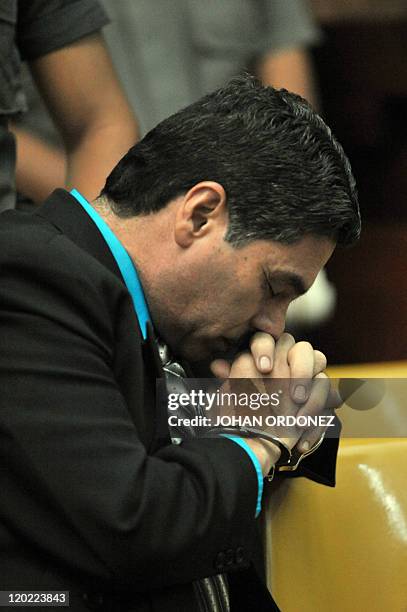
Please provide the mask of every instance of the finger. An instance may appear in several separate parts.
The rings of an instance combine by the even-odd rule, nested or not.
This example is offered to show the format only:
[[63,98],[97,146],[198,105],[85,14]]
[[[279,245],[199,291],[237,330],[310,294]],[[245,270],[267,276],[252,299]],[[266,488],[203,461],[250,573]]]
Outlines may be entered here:
[[229,378],[257,378],[262,377],[260,373],[257,369],[255,362],[251,353],[245,352],[238,355],[233,362],[230,369]]
[[253,393],[259,391],[263,393],[265,389],[262,379],[262,374],[258,371],[254,360],[252,354],[248,352],[245,352],[238,355],[232,363],[228,379],[232,391],[239,394],[244,394],[248,396]]
[[338,409],[339,407],[343,405],[343,400],[340,395],[338,390],[334,388],[331,386],[329,394],[327,401],[327,408],[331,409],[332,410]]
[[327,375],[322,372],[314,377],[308,401],[297,411],[297,416],[314,416],[322,413],[326,409],[331,387],[330,381]]
[[[307,452],[319,441],[321,437],[326,431],[326,427],[315,427],[315,428],[303,432],[296,445],[296,446],[301,453]],[[325,412],[326,415],[330,414],[329,412]]]
[[318,350],[314,350],[314,365],[313,376],[314,376],[322,372],[326,369],[327,365],[327,361],[326,356],[322,352]]
[[250,343],[250,349],[256,364],[257,369],[264,374],[269,374],[273,367],[273,363],[275,344],[274,338],[269,334],[262,332],[257,332],[252,336]]
[[288,365],[288,353],[291,348],[295,345],[295,339],[291,334],[287,333],[283,333],[277,342],[275,346],[274,355],[274,364],[272,373],[274,378],[291,378],[289,363]]
[[304,404],[308,399],[310,395],[314,373],[314,367],[315,361],[314,350],[312,346],[309,342],[301,341],[293,345],[288,352],[287,359],[290,369],[290,375],[292,379],[290,387],[291,398],[297,403]]
[[220,359],[213,360],[210,365],[210,368],[215,377],[222,379],[224,378],[228,378],[230,373],[231,368],[231,364],[226,360]]
[[[331,410],[326,410],[331,388],[329,379],[324,373],[320,373],[315,378],[308,402],[298,411],[297,416],[314,416],[331,414]],[[321,427],[315,426],[304,430],[298,442],[297,446],[300,452],[306,452],[317,442],[325,431],[326,427]]]

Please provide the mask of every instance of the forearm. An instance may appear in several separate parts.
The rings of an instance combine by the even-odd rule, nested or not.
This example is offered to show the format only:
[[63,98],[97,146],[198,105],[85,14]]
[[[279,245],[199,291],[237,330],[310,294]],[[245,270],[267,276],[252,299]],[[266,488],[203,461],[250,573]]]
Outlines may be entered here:
[[13,125],[12,130],[16,138],[17,148],[16,183],[19,192],[39,205],[55,188],[65,186],[78,188],[87,198],[92,199],[98,195],[108,174],[116,163],[127,151],[137,138],[137,127],[129,121],[122,124],[111,125],[96,128],[88,133],[67,154],[62,150],[50,145],[38,137]]
[[137,140],[139,136],[135,117],[118,80],[106,48],[100,35],[95,34],[81,39],[77,42],[41,57],[30,64],[33,75],[48,108],[62,136],[67,156],[67,186],[76,186],[89,200],[98,195],[107,175],[118,161]]
[[297,48],[284,49],[277,52],[270,52],[261,57],[257,63],[256,70],[257,75],[264,85],[272,86],[276,88],[284,88],[300,95],[309,101],[314,108],[318,109],[319,106],[314,72],[310,55],[308,51],[304,48],[299,47]]
[[11,129],[15,135],[17,147],[16,182],[18,192],[29,198],[39,205],[55,188],[64,186],[65,182],[66,167],[65,156],[63,151],[46,143],[38,137],[15,125],[11,125]]
[[67,164],[66,185],[70,188],[75,186],[87,199],[91,200],[98,196],[105,182],[107,176],[119,160],[138,139],[137,125],[131,114],[114,122],[94,126],[73,144],[67,148]]

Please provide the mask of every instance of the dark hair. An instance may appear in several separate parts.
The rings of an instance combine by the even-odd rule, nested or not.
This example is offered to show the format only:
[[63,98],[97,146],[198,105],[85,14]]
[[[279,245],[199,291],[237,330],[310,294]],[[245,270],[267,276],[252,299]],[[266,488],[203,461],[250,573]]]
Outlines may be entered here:
[[360,217],[355,184],[348,159],[329,128],[304,99],[283,89],[264,87],[253,77],[245,75],[234,79],[226,85],[164,120],[153,129],[125,155],[109,175],[101,195],[108,197],[113,210],[118,216],[125,217],[155,212],[199,182],[206,180],[218,181],[224,188],[227,195],[229,222],[225,239],[237,247],[257,239],[268,239],[290,244],[307,234],[329,237],[341,244],[352,244],[360,235]]

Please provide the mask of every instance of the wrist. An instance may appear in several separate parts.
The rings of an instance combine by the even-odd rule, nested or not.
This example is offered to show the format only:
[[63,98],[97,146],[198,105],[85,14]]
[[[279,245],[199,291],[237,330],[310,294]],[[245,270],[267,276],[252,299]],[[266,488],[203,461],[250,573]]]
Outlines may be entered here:
[[255,454],[260,464],[263,476],[267,476],[280,457],[281,451],[277,445],[268,440],[256,438],[246,438],[247,443]]

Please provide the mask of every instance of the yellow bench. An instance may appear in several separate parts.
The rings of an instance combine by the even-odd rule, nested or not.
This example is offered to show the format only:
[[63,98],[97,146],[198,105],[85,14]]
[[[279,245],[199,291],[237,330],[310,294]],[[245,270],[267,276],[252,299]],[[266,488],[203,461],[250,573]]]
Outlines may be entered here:
[[[280,481],[272,484],[266,495],[264,517],[267,577],[277,602],[283,612],[335,612],[376,611],[407,612],[407,438],[345,439],[341,440],[338,460],[336,489],[329,488],[302,478]],[[332,368],[330,374],[336,377],[407,377],[407,363]]]

